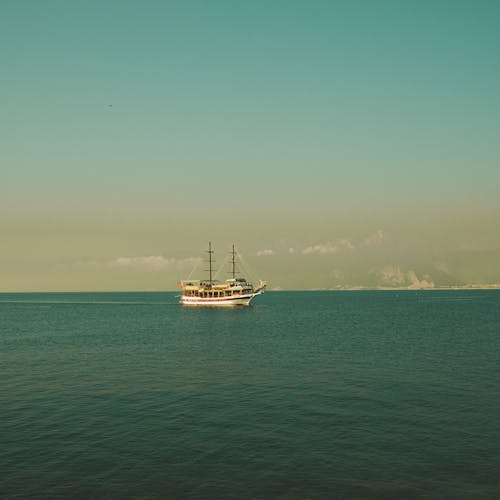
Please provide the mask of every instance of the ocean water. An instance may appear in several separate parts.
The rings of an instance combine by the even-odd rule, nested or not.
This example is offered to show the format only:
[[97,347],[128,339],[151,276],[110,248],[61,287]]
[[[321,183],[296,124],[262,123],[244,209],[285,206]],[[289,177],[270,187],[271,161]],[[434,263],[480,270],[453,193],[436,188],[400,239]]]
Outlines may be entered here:
[[269,292],[256,299],[253,307],[230,310],[182,308],[175,293],[100,293],[0,294],[0,498],[453,498],[500,498],[500,291],[365,291],[361,292]]

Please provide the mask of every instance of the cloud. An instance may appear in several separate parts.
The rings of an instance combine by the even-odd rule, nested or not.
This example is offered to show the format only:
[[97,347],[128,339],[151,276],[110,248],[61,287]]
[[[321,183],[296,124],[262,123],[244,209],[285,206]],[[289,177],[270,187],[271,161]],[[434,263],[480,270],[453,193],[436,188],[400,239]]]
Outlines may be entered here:
[[302,250],[302,254],[306,255],[317,254],[336,254],[347,251],[354,251],[358,249],[379,246],[388,240],[389,234],[379,229],[373,234],[368,236],[361,241],[351,240],[347,238],[340,238],[333,242],[329,242],[308,246]]
[[275,252],[271,249],[263,249],[265,250],[261,250],[257,251],[256,256],[260,257],[263,256],[271,256],[275,254]]
[[161,256],[142,256],[138,257],[119,257],[114,260],[110,263],[112,266],[123,267],[148,267],[157,269],[161,269],[169,266],[171,263],[170,259],[166,259]]
[[388,240],[389,236],[389,234],[379,229],[373,234],[365,238],[360,246],[367,247],[379,246],[383,243]]
[[119,257],[107,263],[112,267],[129,268],[140,268],[152,270],[160,270],[174,267],[178,268],[197,265],[201,262],[201,258],[194,258],[192,257],[183,259],[171,258],[166,258],[162,256],[138,256],[134,257]]
[[[334,240],[307,246],[302,249],[298,249],[294,247],[289,247],[287,251],[289,255],[294,255],[298,254],[307,255],[320,255],[337,254],[345,252],[354,251],[359,249],[377,246],[381,245],[388,240],[389,234],[379,228],[375,233],[368,236],[361,240],[354,240],[347,238],[341,238]],[[283,249],[278,250],[268,249],[263,249],[256,252],[255,256],[259,257],[268,256],[272,256],[285,250]]]
[[372,273],[376,275],[379,280],[379,284],[384,287],[416,289],[430,288],[434,288],[435,284],[430,275],[424,274],[422,279],[419,279],[415,271],[414,270],[402,271],[399,266],[391,265],[372,271]]
[[302,250],[302,254],[306,255],[315,254],[336,254],[346,250],[353,250],[355,247],[350,240],[346,239],[337,239],[334,243],[328,242],[307,247]]

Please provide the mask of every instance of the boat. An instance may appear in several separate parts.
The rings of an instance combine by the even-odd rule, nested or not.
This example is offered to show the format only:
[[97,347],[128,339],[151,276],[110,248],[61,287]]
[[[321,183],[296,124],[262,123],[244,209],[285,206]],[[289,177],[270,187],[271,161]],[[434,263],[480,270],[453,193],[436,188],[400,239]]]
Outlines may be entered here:
[[187,306],[207,306],[224,307],[249,306],[253,298],[263,293],[266,287],[266,282],[260,281],[256,287],[245,279],[237,276],[236,263],[237,265],[235,245],[232,245],[231,259],[232,269],[230,273],[232,277],[221,283],[213,278],[213,252],[211,242],[209,242],[208,250],[209,280],[182,280],[178,282],[182,290],[182,294],[180,298],[180,304]]

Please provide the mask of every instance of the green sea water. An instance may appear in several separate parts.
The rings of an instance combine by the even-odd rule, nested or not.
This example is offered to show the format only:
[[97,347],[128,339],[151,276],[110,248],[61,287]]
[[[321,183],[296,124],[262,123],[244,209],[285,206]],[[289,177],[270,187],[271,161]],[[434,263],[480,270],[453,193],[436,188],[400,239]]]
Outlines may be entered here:
[[225,310],[181,307],[175,293],[78,293],[0,294],[0,498],[454,498],[500,498],[500,291],[379,291],[375,292],[269,292],[255,299],[254,307]]

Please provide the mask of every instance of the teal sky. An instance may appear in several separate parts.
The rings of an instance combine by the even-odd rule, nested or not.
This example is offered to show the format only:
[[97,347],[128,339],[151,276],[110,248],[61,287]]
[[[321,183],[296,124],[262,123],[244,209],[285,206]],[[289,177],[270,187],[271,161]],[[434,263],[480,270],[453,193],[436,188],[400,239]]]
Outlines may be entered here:
[[3,1],[0,21],[1,103],[0,138],[0,291],[61,290],[171,290],[179,278],[187,275],[211,238],[222,255],[233,241],[271,288],[332,288],[346,286],[416,286],[428,284],[500,283],[500,1],[426,1],[212,1]]

